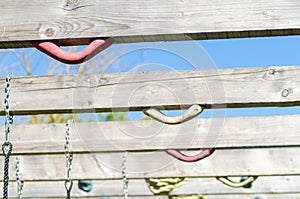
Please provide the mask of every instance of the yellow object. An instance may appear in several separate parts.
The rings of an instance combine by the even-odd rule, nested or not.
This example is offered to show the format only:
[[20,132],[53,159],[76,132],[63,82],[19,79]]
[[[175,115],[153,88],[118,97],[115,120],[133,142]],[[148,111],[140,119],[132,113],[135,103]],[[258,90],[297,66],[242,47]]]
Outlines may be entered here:
[[158,195],[169,195],[169,193],[173,191],[180,186],[184,184],[185,184],[185,178],[148,178],[150,179],[145,179],[150,190],[153,194]]

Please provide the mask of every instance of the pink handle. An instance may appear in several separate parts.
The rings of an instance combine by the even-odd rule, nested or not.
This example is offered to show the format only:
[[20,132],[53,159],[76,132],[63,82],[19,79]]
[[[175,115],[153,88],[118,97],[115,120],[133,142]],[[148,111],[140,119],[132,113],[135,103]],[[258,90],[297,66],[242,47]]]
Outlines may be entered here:
[[90,43],[86,48],[79,52],[69,52],[65,51],[62,49],[56,44],[52,42],[48,41],[42,41],[32,42],[32,45],[39,50],[53,58],[63,63],[68,64],[79,64],[84,62],[87,61],[106,48],[112,44],[101,39],[96,39]]
[[171,149],[169,149],[165,151],[170,155],[182,161],[187,162],[193,162],[201,160],[211,155],[215,150],[216,149],[206,149],[202,150],[199,154],[192,156],[188,156],[184,154],[177,150]]

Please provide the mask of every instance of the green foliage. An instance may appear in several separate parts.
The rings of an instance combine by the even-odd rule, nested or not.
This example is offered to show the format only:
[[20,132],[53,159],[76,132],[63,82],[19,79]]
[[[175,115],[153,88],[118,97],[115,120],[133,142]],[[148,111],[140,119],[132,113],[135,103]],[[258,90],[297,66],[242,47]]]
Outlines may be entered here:
[[29,124],[34,124],[51,123],[66,123],[69,119],[73,119],[74,122],[81,122],[82,120],[83,119],[79,117],[75,115],[75,116],[71,114],[47,114],[45,115],[33,115],[29,116],[29,118],[27,122]]
[[[90,118],[84,119],[81,117],[76,115],[70,114],[47,114],[45,115],[31,115],[27,121],[28,124],[34,124],[53,123],[66,123],[69,119],[73,119],[74,122],[92,122],[96,121]],[[100,114],[99,115],[100,120],[107,121],[127,121],[128,119],[127,115],[125,113],[121,112],[120,113],[116,113]]]
[[127,121],[128,119],[127,115],[123,112],[114,112],[116,113],[100,114],[99,116],[100,120],[107,121]]

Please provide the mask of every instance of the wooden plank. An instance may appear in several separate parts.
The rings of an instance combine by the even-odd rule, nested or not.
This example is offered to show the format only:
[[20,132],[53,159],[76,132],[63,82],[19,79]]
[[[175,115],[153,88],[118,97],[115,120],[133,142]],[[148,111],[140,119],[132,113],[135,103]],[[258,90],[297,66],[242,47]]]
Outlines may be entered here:
[[[139,198],[146,199],[169,199],[169,197],[167,196],[130,196],[130,199],[141,199]],[[103,199],[124,199],[124,196],[100,196],[101,197],[99,198],[99,196],[95,196],[96,197],[91,196],[91,197],[89,196],[88,198],[92,198]],[[81,196],[76,197],[70,196],[73,198],[78,198],[78,199],[80,198],[85,199],[87,198],[86,196],[80,197]],[[54,198],[50,196],[48,197],[38,197],[39,199]],[[67,197],[65,196],[61,197],[54,197],[57,199],[62,199]],[[21,197],[24,198],[32,199],[32,197]],[[289,199],[291,198],[286,198]]]
[[[180,125],[165,125],[155,121],[135,121],[101,122],[77,123],[71,124],[70,133],[70,137],[71,151],[77,153],[104,152],[137,151],[141,151],[173,149],[184,149],[213,148],[222,149],[231,148],[276,147],[281,147],[300,146],[300,137],[298,123],[300,119],[300,115],[287,115],[285,116],[237,117],[231,118],[205,118],[195,119]],[[59,124],[42,124],[12,125],[10,138],[14,146],[13,154],[37,154],[64,153],[65,135],[66,127],[64,123]],[[4,141],[5,134],[1,133],[0,138]],[[0,126],[0,132],[4,132],[4,126]]]
[[[300,175],[300,160],[299,156],[300,148],[275,148],[273,149],[259,149],[237,150],[218,150],[211,156],[201,161],[188,164],[177,160],[163,152],[133,153],[129,153],[127,159],[127,168],[128,178],[133,179],[155,177],[198,177],[231,176],[242,176],[246,175],[265,176],[275,175],[279,176],[290,175]],[[90,154],[74,154],[72,177],[74,179],[122,179],[121,169],[123,153],[92,153]],[[21,156],[21,179],[30,181],[35,180],[64,180],[66,176],[65,161],[65,155],[36,155],[34,156]],[[10,171],[11,179],[14,179],[15,168],[11,165]],[[11,164],[15,166],[15,158],[11,158]],[[0,179],[2,179],[4,174],[0,173]],[[3,165],[3,156],[0,162]]]
[[[124,199],[124,196],[100,196],[100,198],[99,197],[99,196],[94,197],[92,196],[87,198],[91,199],[90,198],[105,199]],[[148,199],[169,199],[169,197],[167,196],[142,196],[143,198]],[[142,197],[140,196],[130,196],[130,199],[139,199]],[[49,199],[54,197],[49,196],[51,197],[37,197],[40,199],[47,199],[45,198]],[[88,197],[73,197],[72,195],[72,198],[81,199],[85,199]],[[55,197],[56,199],[60,199],[64,198],[64,199],[67,197],[65,196],[61,197]],[[22,197],[25,198],[32,199],[32,197]],[[291,198],[286,198],[289,199]]]
[[211,195],[205,196],[205,199],[242,199],[240,198],[247,199],[283,199],[281,198],[288,199],[299,199],[300,197],[300,195],[298,194],[258,194],[260,195],[252,194],[246,194],[244,195]]
[[[283,199],[281,198],[288,199],[299,199],[300,195],[298,194],[264,194],[260,195],[244,194],[242,195],[208,195],[203,198],[206,199],[249,199],[257,199],[254,197],[258,197],[259,196],[263,198],[261,199]],[[169,199],[169,197],[167,196],[143,196],[143,198],[150,199]],[[123,197],[104,197],[100,198],[100,199],[123,199],[125,197],[121,196]],[[139,199],[142,197],[140,196],[130,196],[130,198]],[[84,197],[75,197],[78,199],[87,199]],[[196,199],[194,198],[190,198],[186,197],[182,199]],[[88,197],[91,198],[95,198],[99,199],[98,197]],[[38,199],[45,199],[45,197],[40,198]],[[66,198],[64,197],[57,197],[60,198]],[[172,198],[170,199],[174,199],[176,198]]]
[[[283,106],[300,105],[300,67],[270,67],[266,68],[251,68],[212,70],[180,71],[135,72],[129,73],[62,76],[24,77],[16,77],[11,80],[11,111],[13,115],[26,114],[61,113],[117,111],[139,111],[145,108],[154,106],[161,107],[165,109],[174,109],[185,108],[193,104],[199,104],[207,108],[236,107],[271,106]],[[0,90],[4,90],[4,80],[2,80]],[[3,101],[4,91],[0,96],[0,100]],[[3,114],[4,108],[2,104],[2,110],[0,114]]]
[[[239,188],[231,188],[222,184],[214,178],[187,178],[186,183],[170,193],[170,195],[196,195],[194,194],[204,195],[208,198],[214,198],[211,196],[218,196],[235,195],[236,197],[242,195],[246,197],[262,195],[271,195],[279,194],[283,197],[283,194],[291,194],[299,196],[300,192],[300,176],[286,176],[282,177],[276,176],[270,177],[259,177],[252,185],[251,189]],[[104,196],[119,197],[123,195],[123,182],[120,180],[98,180],[93,182],[93,189],[89,192],[83,192],[78,187],[78,181],[74,181],[73,189],[71,193],[72,197],[97,197]],[[23,194],[24,197],[52,197],[59,198],[65,196],[65,192],[64,181],[33,181],[31,182],[25,182]],[[145,181],[146,180],[129,180],[129,186],[128,193],[130,197],[150,197],[154,195],[149,189]],[[10,197],[17,197],[17,187],[15,182],[10,182]],[[2,190],[2,185],[1,184],[0,190]]]
[[[241,195],[207,195],[203,198],[206,199],[242,199],[240,198],[247,199],[254,199],[259,196],[263,199],[283,199],[281,198],[288,199],[299,199],[300,195],[298,194],[262,194],[258,195],[254,194],[243,194]],[[143,198],[150,199],[169,199],[169,197],[167,196],[143,196]],[[121,196],[119,197],[100,197],[100,199],[122,199],[125,197]],[[140,196],[130,196],[130,198],[138,199],[142,197]],[[75,197],[78,199],[86,199],[86,197]],[[39,199],[44,199],[47,197],[39,197]],[[193,199],[195,198],[190,198],[186,197],[183,199]],[[97,197],[88,197],[91,198],[95,198],[99,199],[98,195]],[[66,198],[64,197],[56,197],[59,198]],[[24,197],[22,198],[26,198],[28,197]],[[176,198],[172,198],[170,199],[174,199]]]
[[[221,196],[237,194],[235,195],[243,194],[246,196],[247,194],[251,195],[272,194],[282,194],[295,193],[299,194],[299,190],[300,183],[299,185],[300,176],[266,176],[264,177],[258,177],[252,184],[251,188],[233,188],[225,185],[218,181],[214,178],[189,178],[186,180],[186,184],[183,185],[176,190],[172,192],[172,195],[202,194],[205,195],[223,195]],[[239,182],[240,178],[241,177],[232,178],[236,181]]]
[[[247,37],[287,35],[300,34],[300,17],[299,13],[300,5],[297,1],[279,0],[271,2],[267,0],[262,0],[250,2],[241,0],[237,1],[232,0],[219,2],[212,1],[170,0],[162,2],[158,0],[147,1],[143,0],[142,1],[130,0],[125,3],[121,1],[98,0],[64,1],[49,0],[45,3],[38,0],[17,1],[10,1],[6,0],[0,2],[0,11],[1,15],[0,24],[0,42],[8,42],[0,44],[2,48],[7,47],[16,47],[30,45],[27,41],[34,40],[64,39],[71,38],[83,39],[84,44],[87,39],[98,37],[114,37],[123,36],[120,38],[116,38],[117,42],[132,42],[158,40],[205,39]],[[21,45],[19,41],[26,41]],[[185,34],[188,36],[180,36],[180,34]],[[149,38],[144,36],[149,34]],[[14,42],[19,42],[15,45],[14,46]]]

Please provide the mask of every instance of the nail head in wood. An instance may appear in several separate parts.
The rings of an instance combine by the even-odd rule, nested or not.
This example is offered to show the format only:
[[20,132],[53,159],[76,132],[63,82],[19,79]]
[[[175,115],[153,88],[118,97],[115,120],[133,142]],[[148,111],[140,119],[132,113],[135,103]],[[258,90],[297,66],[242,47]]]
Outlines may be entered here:
[[287,97],[290,93],[291,92],[287,89],[284,89],[282,92],[282,96],[285,97]]

